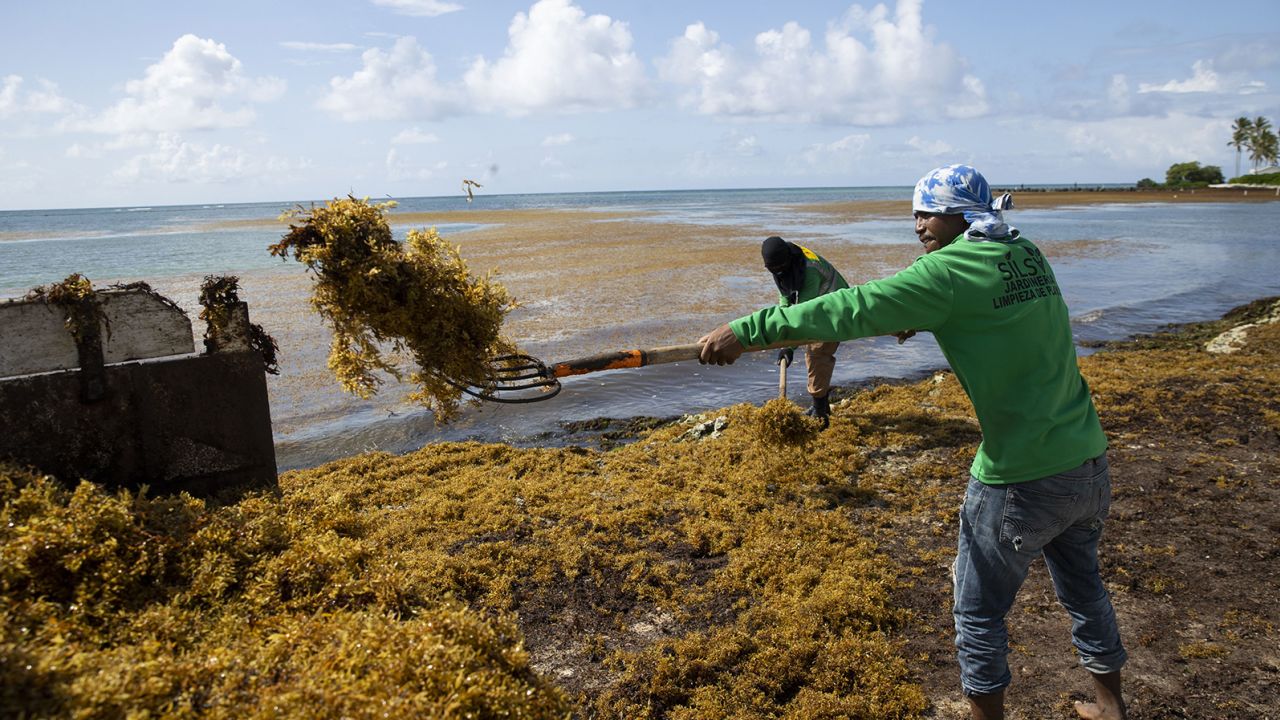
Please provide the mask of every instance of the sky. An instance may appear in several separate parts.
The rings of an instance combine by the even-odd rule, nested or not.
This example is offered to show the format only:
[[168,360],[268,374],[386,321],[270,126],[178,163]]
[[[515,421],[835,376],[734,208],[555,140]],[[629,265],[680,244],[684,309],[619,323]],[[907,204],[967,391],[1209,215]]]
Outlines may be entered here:
[[1161,181],[1169,164],[1195,160],[1235,175],[1236,152],[1227,146],[1234,118],[1263,116],[1280,126],[1280,4],[1274,0],[1009,2],[924,0],[872,3],[742,0],[218,0],[0,1],[0,209],[321,200],[351,194],[376,198],[461,195],[463,178],[479,181],[485,194],[720,188],[910,185],[931,168],[957,162],[975,165],[996,185],[1130,183],[1147,176]]

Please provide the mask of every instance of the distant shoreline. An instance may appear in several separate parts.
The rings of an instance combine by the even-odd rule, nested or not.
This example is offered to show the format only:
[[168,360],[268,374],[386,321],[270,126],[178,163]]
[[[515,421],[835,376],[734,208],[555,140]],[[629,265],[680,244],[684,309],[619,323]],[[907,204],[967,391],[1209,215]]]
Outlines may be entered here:
[[1128,203],[1188,203],[1197,202],[1206,203],[1229,202],[1269,202],[1277,199],[1272,193],[1248,193],[1249,188],[1231,187],[1208,187],[1187,189],[1149,188],[1121,190],[1111,189],[1090,189],[1042,191],[1032,188],[1020,190],[1014,188],[1000,189],[995,192],[1012,192],[1016,209],[1020,207],[1051,207],[1082,204]]
[[[1032,208],[1052,208],[1085,205],[1124,204],[1255,202],[1270,202],[1278,199],[1269,193],[1249,193],[1247,189],[1223,188],[1199,188],[1186,190],[1134,188],[1121,189],[1112,187],[1086,186],[1071,189],[1012,186],[995,188],[994,193],[1011,193],[1014,202],[1012,212]],[[808,212],[827,213],[845,220],[854,220],[860,217],[909,217],[911,213],[911,200],[909,194],[900,201],[852,201],[795,205],[796,209]]]
[[[1124,188],[1091,185],[1075,187],[1008,186],[995,188],[994,193],[1011,193],[1014,198],[1014,211],[1025,208],[1047,208],[1088,204],[1223,202],[1268,202],[1278,199],[1270,193],[1249,193],[1255,186],[1210,187],[1185,190]],[[545,221],[555,216],[592,217],[601,220],[622,220],[651,215],[652,211],[621,211],[617,209],[566,208],[510,209],[488,209],[475,207],[462,210],[391,212],[387,218],[394,224],[430,225],[454,222],[472,224],[506,224]],[[904,189],[902,200],[855,200],[815,203],[797,203],[789,205],[798,211],[828,214],[846,219],[908,217],[911,213],[910,190]],[[266,227],[284,227],[290,221],[273,217],[226,221],[208,225],[207,229]]]

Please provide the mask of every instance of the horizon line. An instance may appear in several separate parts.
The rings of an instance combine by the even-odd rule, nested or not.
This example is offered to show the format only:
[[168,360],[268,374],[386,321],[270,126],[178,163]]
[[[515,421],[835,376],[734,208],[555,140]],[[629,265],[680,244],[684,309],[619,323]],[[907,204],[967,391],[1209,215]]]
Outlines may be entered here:
[[[522,192],[484,194],[489,198],[584,195],[652,194],[671,193],[794,191],[815,191],[913,188],[914,185],[839,185],[754,187],[680,188],[634,190],[597,190]],[[165,208],[197,207],[204,208],[257,205],[281,205],[287,208],[308,203],[313,205],[339,199],[343,196],[334,196],[327,199],[232,201],[138,203],[121,205],[83,206],[57,206],[10,208],[0,208],[0,213],[11,213],[84,210],[89,211],[113,210],[130,211],[144,211]],[[1015,190],[1019,188],[1054,189],[1136,187],[1136,183],[1074,182],[1067,183],[1017,183],[991,184],[992,190]],[[391,196],[384,193],[377,200],[423,200],[461,198],[463,194]],[[345,196],[373,201],[375,196],[349,193]]]

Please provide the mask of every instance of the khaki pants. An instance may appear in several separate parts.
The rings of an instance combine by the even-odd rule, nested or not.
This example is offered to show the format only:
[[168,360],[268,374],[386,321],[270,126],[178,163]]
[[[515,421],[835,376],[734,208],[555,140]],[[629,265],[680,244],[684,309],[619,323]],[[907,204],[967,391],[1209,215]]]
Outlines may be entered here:
[[835,364],[835,352],[839,346],[838,342],[806,344],[806,365],[808,380],[808,392],[815,397],[824,397],[830,390],[830,383]]

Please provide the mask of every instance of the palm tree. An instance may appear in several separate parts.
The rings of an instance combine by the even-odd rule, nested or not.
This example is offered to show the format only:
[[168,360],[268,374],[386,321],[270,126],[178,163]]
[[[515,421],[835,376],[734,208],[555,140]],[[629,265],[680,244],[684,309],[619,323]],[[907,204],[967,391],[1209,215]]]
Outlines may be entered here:
[[1275,133],[1268,133],[1261,138],[1261,146],[1258,150],[1261,163],[1265,165],[1275,165],[1278,161],[1278,156],[1280,156],[1280,141]]
[[1262,116],[1258,116],[1253,122],[1249,140],[1250,158],[1253,164],[1254,171],[1263,163],[1269,160],[1270,151],[1276,145],[1275,136],[1271,129],[1270,122]]
[[1232,139],[1227,143],[1229,147],[1234,147],[1237,152],[1235,177],[1240,176],[1240,162],[1242,151],[1249,147],[1250,139],[1253,127],[1252,121],[1248,118],[1243,116],[1236,119],[1232,129]]

